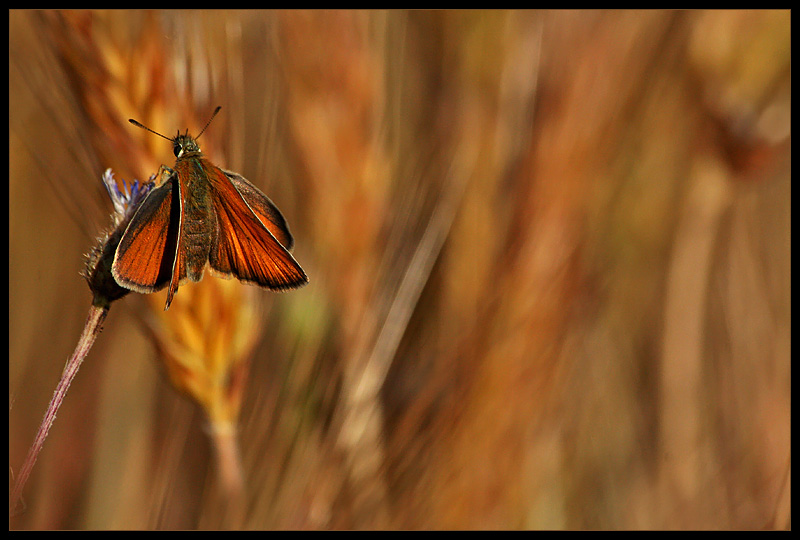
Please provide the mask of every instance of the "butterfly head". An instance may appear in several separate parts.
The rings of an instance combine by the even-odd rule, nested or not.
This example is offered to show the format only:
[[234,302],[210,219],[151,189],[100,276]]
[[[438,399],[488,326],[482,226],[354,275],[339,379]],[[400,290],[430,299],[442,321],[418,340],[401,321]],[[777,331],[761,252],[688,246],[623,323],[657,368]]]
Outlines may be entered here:
[[211,117],[200,132],[197,137],[193,137],[188,134],[188,129],[182,136],[178,130],[176,137],[172,138],[168,137],[149,128],[134,119],[129,119],[129,122],[158,136],[173,142],[173,151],[176,157],[180,158],[189,154],[194,153],[201,153],[199,146],[196,142],[222,107],[218,106],[214,111]]
[[200,153],[200,148],[195,138],[189,135],[188,131],[182,135],[179,132],[173,140],[172,138],[173,146],[173,151],[177,159],[190,153]]

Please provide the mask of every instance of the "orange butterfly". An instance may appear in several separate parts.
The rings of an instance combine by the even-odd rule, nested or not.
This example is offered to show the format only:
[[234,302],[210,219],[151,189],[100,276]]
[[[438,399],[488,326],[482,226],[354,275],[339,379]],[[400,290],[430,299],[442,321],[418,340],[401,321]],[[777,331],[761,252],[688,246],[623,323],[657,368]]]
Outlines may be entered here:
[[302,286],[308,282],[305,272],[289,252],[294,243],[285,220],[276,206],[257,188],[242,176],[216,167],[201,152],[197,141],[221,108],[217,107],[207,124],[196,138],[178,133],[174,139],[164,136],[131,119],[131,123],[171,141],[177,160],[173,169],[162,166],[160,173],[165,180],[161,185],[153,189],[141,203],[122,236],[113,261],[112,275],[120,285],[140,293],[151,293],[169,285],[165,310],[169,307],[180,283],[188,279],[197,282],[202,278],[206,263],[218,273],[274,290],[286,290]]

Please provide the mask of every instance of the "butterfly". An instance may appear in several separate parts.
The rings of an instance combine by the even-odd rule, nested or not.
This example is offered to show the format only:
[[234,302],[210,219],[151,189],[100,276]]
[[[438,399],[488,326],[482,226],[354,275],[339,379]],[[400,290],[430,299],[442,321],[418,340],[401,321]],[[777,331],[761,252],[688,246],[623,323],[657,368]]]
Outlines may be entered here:
[[112,265],[112,276],[122,286],[140,293],[151,293],[168,286],[165,310],[169,308],[178,287],[187,280],[201,281],[206,264],[217,274],[236,277],[240,281],[279,291],[300,287],[308,282],[307,276],[290,252],[294,242],[285,219],[269,198],[241,175],[217,167],[203,155],[197,141],[221,108],[217,107],[206,125],[197,137],[179,131],[174,138],[167,137],[130,118],[131,123],[172,142],[177,161],[172,169],[162,166],[159,172],[162,183],[150,191],[135,212],[118,245]]

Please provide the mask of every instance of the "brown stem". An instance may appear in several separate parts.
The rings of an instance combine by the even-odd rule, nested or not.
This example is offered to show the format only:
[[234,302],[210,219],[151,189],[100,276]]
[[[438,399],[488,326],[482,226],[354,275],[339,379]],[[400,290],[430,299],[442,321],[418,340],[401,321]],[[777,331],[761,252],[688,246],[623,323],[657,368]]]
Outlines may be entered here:
[[58,411],[65,397],[71,383],[99,333],[108,311],[108,306],[104,307],[92,305],[82,334],[74,352],[66,364],[61,378],[47,409],[34,441],[20,470],[9,502],[9,511],[12,515],[21,497],[22,492]]

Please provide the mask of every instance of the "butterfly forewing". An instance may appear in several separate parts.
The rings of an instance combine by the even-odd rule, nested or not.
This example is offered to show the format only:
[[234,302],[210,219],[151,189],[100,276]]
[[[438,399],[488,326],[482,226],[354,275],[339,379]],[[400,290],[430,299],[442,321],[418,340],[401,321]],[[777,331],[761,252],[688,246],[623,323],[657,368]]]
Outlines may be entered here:
[[118,246],[112,267],[112,273],[117,282],[130,289],[142,293],[149,293],[161,289],[170,282],[175,258],[179,231],[179,199],[173,196],[173,181],[170,180],[151,191],[141,204],[131,220]]
[[250,208],[256,215],[262,223],[283,246],[286,250],[291,250],[293,246],[293,239],[285,219],[278,209],[268,197],[246,179],[239,174],[229,171],[223,170],[224,173]]
[[[292,289],[308,282],[306,274],[290,254],[267,227],[272,226],[289,243],[291,237],[280,214],[271,203],[265,207],[256,205],[261,215],[257,216],[229,178],[218,168],[211,166],[208,176],[213,195],[212,199],[217,219],[217,234],[211,246],[209,260],[211,267],[218,272],[235,276],[240,280],[276,290]],[[277,224],[269,218],[271,208],[281,218]],[[244,191],[253,199],[252,190],[259,191],[252,186]]]

